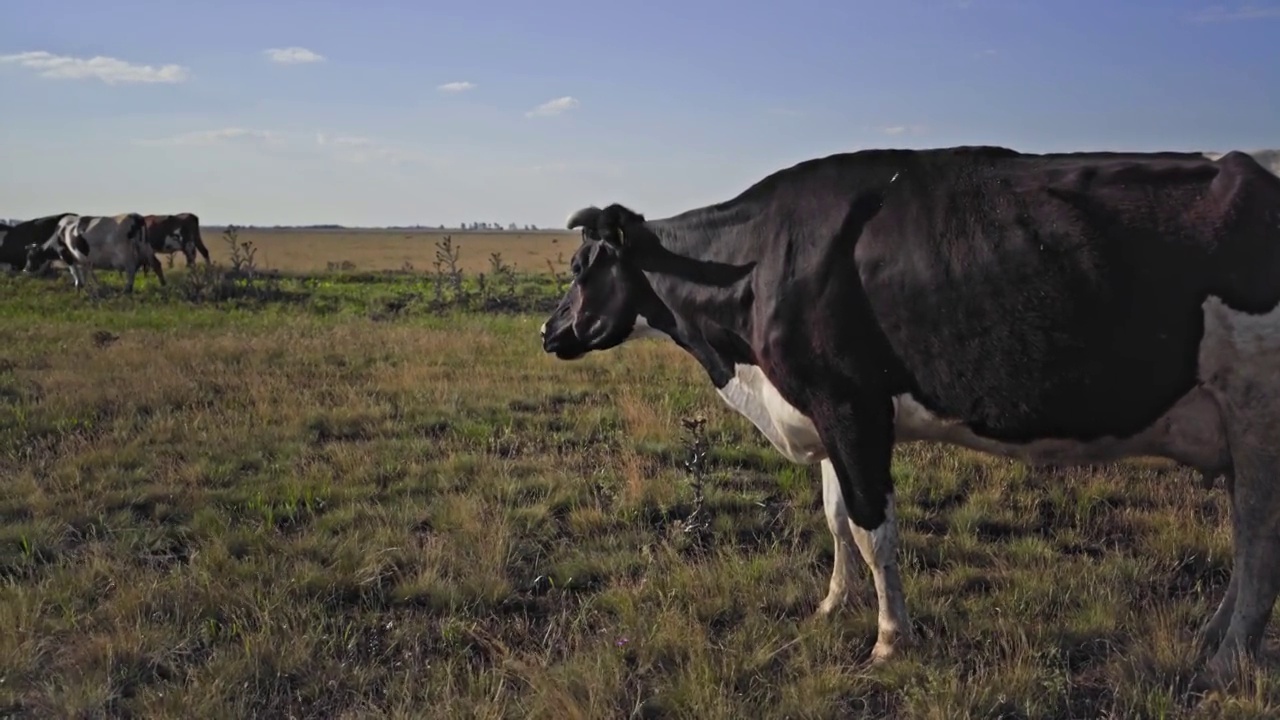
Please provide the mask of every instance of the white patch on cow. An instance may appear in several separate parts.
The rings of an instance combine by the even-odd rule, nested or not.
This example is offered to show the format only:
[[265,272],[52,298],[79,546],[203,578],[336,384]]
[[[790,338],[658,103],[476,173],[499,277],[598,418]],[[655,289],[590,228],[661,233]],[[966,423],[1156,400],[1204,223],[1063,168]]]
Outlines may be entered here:
[[183,249],[183,238],[180,232],[173,232],[164,237],[162,244],[162,251],[169,252],[175,252]]
[[739,364],[734,367],[735,375],[718,393],[727,404],[754,424],[785,457],[796,463],[809,464],[823,460],[828,456],[813,422],[784,399],[758,366]]
[[650,325],[646,318],[642,315],[637,315],[635,324],[631,332],[622,342],[627,342],[638,339],[652,338],[653,339],[669,339],[670,335]]

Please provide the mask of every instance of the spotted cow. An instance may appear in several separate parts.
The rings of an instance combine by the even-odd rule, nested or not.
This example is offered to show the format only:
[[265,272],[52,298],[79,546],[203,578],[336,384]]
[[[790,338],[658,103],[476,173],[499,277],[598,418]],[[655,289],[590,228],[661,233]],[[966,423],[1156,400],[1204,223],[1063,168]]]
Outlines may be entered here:
[[147,241],[144,218],[136,212],[111,216],[92,216],[69,214],[58,222],[54,236],[43,243],[29,247],[24,273],[35,272],[55,260],[60,260],[67,265],[76,288],[82,287],[96,268],[119,270],[126,274],[126,292],[132,293],[137,272],[145,266],[154,270],[161,284],[166,282],[160,264]]
[[898,524],[889,462],[895,442],[938,441],[1042,465],[1094,464],[1135,456],[1161,456],[1224,481],[1232,506],[1234,557],[1228,588],[1201,631],[1200,649],[1210,681],[1239,670],[1233,659],[1256,652],[1280,588],[1280,233],[1280,179],[1244,153],[1105,153],[1026,154],[998,146],[919,150],[866,150],[810,160],[773,173],[727,201],[652,221],[620,204],[580,209],[566,223],[584,236],[572,259],[572,284],[540,330],[544,351],[567,361],[641,337],[668,338],[699,362],[723,400],[751,421],[784,456],[797,463],[820,463],[825,513],[837,549],[829,589],[817,612],[828,614],[847,598],[855,552],[869,565],[880,607],[873,661],[883,660],[914,639],[898,561]]

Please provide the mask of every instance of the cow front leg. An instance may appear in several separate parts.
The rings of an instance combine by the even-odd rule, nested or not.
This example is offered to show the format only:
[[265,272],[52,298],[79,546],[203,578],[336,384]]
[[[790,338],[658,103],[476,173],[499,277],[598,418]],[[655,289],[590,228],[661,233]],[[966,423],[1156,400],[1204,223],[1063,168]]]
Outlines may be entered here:
[[[892,405],[886,398],[883,403],[877,399],[842,404],[821,402],[814,409],[815,422],[828,452],[828,459],[823,462],[824,496],[829,479],[839,492],[843,514],[847,516],[848,532],[871,571],[877,595],[877,640],[871,655],[872,662],[883,662],[914,641],[898,560],[898,532],[890,466],[892,457]],[[835,590],[847,591],[847,572],[838,580],[835,573],[843,572],[838,567],[833,573],[833,584],[843,582],[846,587]],[[833,529],[839,547],[839,531]]]
[[833,466],[829,460],[822,460],[821,465],[823,503],[827,524],[833,538],[834,558],[828,593],[815,612],[818,617],[825,617],[845,604],[848,598],[853,577],[853,552],[856,542],[848,512],[843,500],[838,479]]
[[899,538],[894,494],[888,493],[885,519],[876,529],[865,529],[850,521],[852,532],[864,561],[871,570],[878,601],[878,628],[877,641],[872,652],[873,663],[886,660],[902,647],[915,641],[906,604],[904,587],[897,558],[899,543]]

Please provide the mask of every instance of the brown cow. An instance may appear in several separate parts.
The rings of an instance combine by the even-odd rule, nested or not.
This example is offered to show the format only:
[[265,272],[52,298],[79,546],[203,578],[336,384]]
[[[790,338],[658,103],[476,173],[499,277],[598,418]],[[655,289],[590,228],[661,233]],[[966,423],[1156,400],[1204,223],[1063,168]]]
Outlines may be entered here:
[[188,268],[194,263],[197,251],[209,264],[210,260],[209,253],[201,238],[198,215],[186,212],[173,215],[144,215],[147,232],[147,238],[154,252],[170,254],[180,250],[186,258]]

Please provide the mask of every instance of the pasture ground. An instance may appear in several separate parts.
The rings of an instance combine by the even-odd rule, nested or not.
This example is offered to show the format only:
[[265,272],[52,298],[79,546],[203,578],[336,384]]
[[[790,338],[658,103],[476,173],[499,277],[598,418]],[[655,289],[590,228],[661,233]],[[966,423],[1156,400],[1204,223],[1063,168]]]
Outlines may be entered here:
[[[0,277],[0,715],[19,717],[953,718],[1275,717],[1280,687],[1270,664],[1232,694],[1188,695],[1188,639],[1226,589],[1230,545],[1224,494],[1158,462],[1134,462],[1098,471],[1034,472],[1011,462],[929,445],[902,447],[895,454],[907,598],[924,643],[881,668],[864,666],[876,630],[874,596],[866,570],[846,611],[825,621],[810,617],[826,590],[833,548],[822,513],[817,470],[786,464],[745,420],[724,409],[695,363],[672,345],[647,341],[568,364],[542,356],[536,330],[555,291],[546,279],[520,278],[503,297],[470,300],[489,311],[450,309],[423,276],[368,271],[282,279],[263,291],[172,272],[166,291],[145,275],[135,296],[74,294],[64,272],[54,279]],[[706,417],[703,499],[697,502],[683,418]]]
[[[359,271],[404,269],[406,262],[417,272],[431,272],[436,259],[436,243],[448,235],[459,250],[460,269],[469,273],[490,272],[492,253],[501,253],[504,262],[518,271],[536,273],[548,272],[548,259],[566,267],[581,238],[576,231],[522,231],[498,232],[444,230],[322,229],[241,229],[237,232],[241,240],[251,242],[258,250],[258,261],[262,266],[287,271],[311,273],[342,269]],[[215,261],[227,262],[229,253],[218,235],[220,229],[207,229],[205,241]],[[179,257],[174,257],[180,266],[186,262]]]

